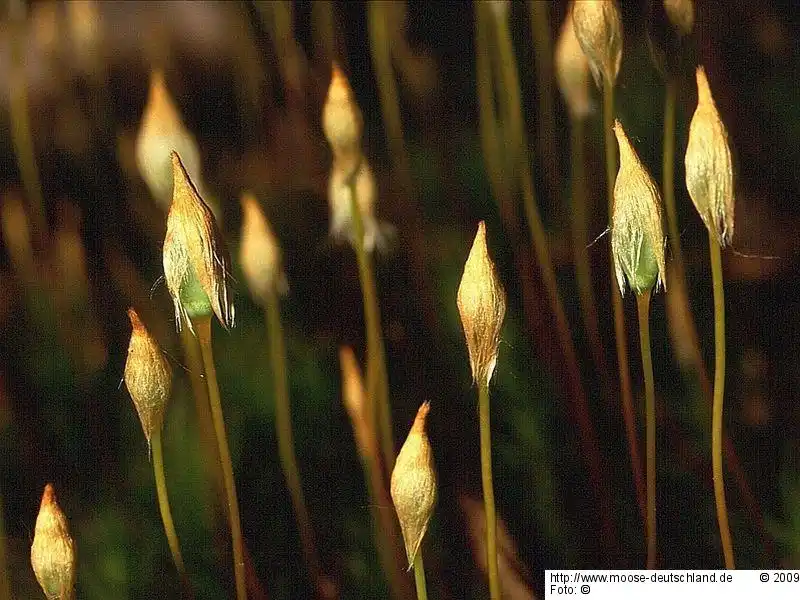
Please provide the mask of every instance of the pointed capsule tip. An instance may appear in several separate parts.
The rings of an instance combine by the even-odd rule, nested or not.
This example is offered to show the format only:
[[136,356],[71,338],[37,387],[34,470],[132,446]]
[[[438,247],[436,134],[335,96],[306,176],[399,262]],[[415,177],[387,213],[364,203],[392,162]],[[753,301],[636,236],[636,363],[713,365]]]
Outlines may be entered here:
[[41,501],[41,508],[43,508],[55,503],[56,503],[56,496],[54,487],[51,483],[47,483],[44,489]]
[[428,415],[430,411],[430,402],[426,400],[419,408],[411,431],[418,433],[424,433],[426,429],[426,420]]
[[712,104],[714,103],[709,84],[706,72],[703,66],[699,65],[696,70],[696,78],[698,93],[698,105]]
[[131,325],[134,330],[139,330],[145,328],[137,312],[133,307],[129,307],[127,312]]

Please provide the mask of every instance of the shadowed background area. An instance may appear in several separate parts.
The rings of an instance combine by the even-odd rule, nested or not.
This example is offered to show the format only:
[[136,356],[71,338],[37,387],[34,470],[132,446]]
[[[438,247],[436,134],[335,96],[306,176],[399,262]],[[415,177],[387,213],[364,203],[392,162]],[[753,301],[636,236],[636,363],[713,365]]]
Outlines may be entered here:
[[[536,191],[613,497],[614,539],[604,541],[569,402],[568,375],[518,199],[502,216],[486,173],[479,129],[473,11],[469,3],[391,3],[386,36],[391,48],[408,164],[396,158],[397,138],[388,134],[371,53],[367,6],[361,2],[14,2],[0,24],[0,484],[5,568],[13,597],[40,597],[28,556],[44,484],[53,483],[78,547],[78,599],[179,598],[180,590],[159,516],[147,444],[122,378],[130,332],[126,311],[133,305],[167,354],[176,377],[163,432],[169,498],[197,598],[232,597],[233,581],[226,519],[202,453],[190,384],[160,260],[167,219],[137,171],[134,147],[153,68],[163,69],[167,88],[200,147],[207,200],[215,204],[232,256],[237,325],[228,333],[215,325],[214,348],[248,551],[263,594],[277,599],[314,597],[276,448],[273,393],[262,309],[252,301],[238,264],[241,191],[254,191],[283,248],[289,290],[282,303],[296,452],[322,564],[344,598],[387,598],[371,530],[369,501],[350,422],[342,402],[339,347],[352,346],[363,365],[365,339],[360,285],[353,251],[328,237],[327,181],[332,159],[319,122],[334,59],[348,75],[364,117],[364,149],[378,181],[378,217],[397,228],[391,245],[375,259],[386,348],[395,441],[403,442],[421,401],[430,400],[429,433],[439,477],[439,499],[424,546],[431,598],[488,598],[483,567],[482,511],[476,395],[455,300],[461,273],[479,220],[486,220],[490,247],[509,299],[492,393],[494,484],[501,526],[503,588],[511,599],[542,595],[544,568],[642,567],[645,547],[617,393],[601,394],[602,380],[616,384],[607,236],[589,246],[603,345],[612,370],[598,375],[586,335],[574,276],[569,197],[569,122],[555,83],[537,85],[537,53],[532,40],[531,3],[512,3],[509,13]],[[800,306],[798,302],[800,107],[796,92],[800,61],[800,16],[788,1],[697,3],[693,53],[678,80],[676,198],[691,304],[706,364],[713,364],[713,310],[706,233],[683,184],[683,151],[696,98],[693,64],[704,63],[736,156],[736,229],[732,250],[725,252],[728,363],[725,424],[739,462],[725,471],[732,531],[739,568],[800,567]],[[721,568],[722,562],[711,479],[709,406],[691,372],[682,368],[681,323],[668,320],[664,293],[653,296],[652,321],[658,419],[659,558],[664,568]],[[624,56],[616,92],[618,116],[655,181],[660,181],[664,82],[651,62],[646,35],[648,2],[623,2]],[[607,228],[600,98],[595,89],[586,142],[590,240]],[[639,432],[643,399],[633,300],[625,302]],[[26,116],[36,177],[20,161],[20,119]],[[548,3],[550,40],[557,38],[567,2]],[[542,97],[551,98],[552,117],[541,114]]]

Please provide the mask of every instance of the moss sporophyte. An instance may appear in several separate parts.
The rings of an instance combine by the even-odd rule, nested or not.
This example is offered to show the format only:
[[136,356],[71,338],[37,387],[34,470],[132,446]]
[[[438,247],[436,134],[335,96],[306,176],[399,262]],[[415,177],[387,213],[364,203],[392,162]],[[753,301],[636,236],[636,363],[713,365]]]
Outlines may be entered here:
[[192,329],[192,318],[210,316],[213,312],[225,328],[232,328],[234,324],[234,307],[228,289],[228,279],[230,275],[229,259],[223,237],[217,226],[213,213],[203,200],[191,180],[178,154],[173,151],[172,158],[174,181],[173,199],[167,219],[167,231],[163,248],[163,260],[166,283],[175,305],[176,322],[179,329],[184,321]]

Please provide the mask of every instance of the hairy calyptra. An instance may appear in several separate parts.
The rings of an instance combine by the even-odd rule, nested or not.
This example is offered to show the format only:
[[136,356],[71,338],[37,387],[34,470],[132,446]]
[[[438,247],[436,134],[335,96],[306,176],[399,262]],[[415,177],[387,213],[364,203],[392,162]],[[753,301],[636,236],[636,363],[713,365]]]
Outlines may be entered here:
[[588,60],[580,45],[576,36],[572,18],[572,3],[564,22],[555,49],[554,64],[556,79],[561,93],[572,118],[581,119],[587,117],[591,109],[591,100],[589,88],[589,77],[590,69]]
[[573,4],[572,17],[575,34],[582,49],[589,61],[590,67],[597,86],[602,89],[604,80],[612,85],[616,82],[621,65],[623,40],[622,33],[622,22],[619,9],[615,0],[581,0]]
[[152,436],[161,429],[168,400],[170,396],[172,377],[171,369],[162,351],[133,308],[128,308],[128,314],[132,328],[124,374],[124,380],[132,398],[141,422],[144,433],[149,444]]
[[657,186],[636,153],[620,123],[616,121],[614,127],[620,150],[620,167],[614,190],[614,202],[611,226],[611,241],[613,258],[619,290],[624,294],[626,282],[637,295],[665,283],[665,256],[660,193]]
[[495,368],[499,349],[500,332],[505,314],[506,296],[488,252],[485,223],[480,222],[472,247],[466,262],[457,294],[457,303],[464,331],[474,380],[480,385],[488,385]]
[[431,446],[427,435],[425,423],[431,405],[426,402],[420,406],[412,428],[397,457],[391,480],[391,495],[401,527],[410,569],[418,552],[435,507],[437,492],[437,482]]
[[34,573],[48,600],[73,600],[76,577],[76,550],[74,541],[70,534],[66,517],[57,502],[54,487],[48,483],[44,490],[38,515],[36,521],[33,542],[31,548],[31,562]]
[[689,194],[699,214],[707,228],[720,246],[724,247],[730,243],[734,232],[734,189],[732,159],[727,131],[721,119],[712,95],[704,68],[700,65],[696,71],[698,94],[698,104],[691,121],[685,159],[685,169],[686,183]]
[[239,258],[245,278],[252,294],[259,303],[266,303],[272,289],[279,294],[285,292],[287,287],[285,275],[283,271],[281,250],[276,237],[256,198],[252,193],[247,192],[241,195],[242,217],[242,229],[239,253]]
[[174,303],[178,329],[184,320],[193,332],[191,317],[215,315],[226,329],[234,326],[234,306],[230,297],[227,282],[230,271],[226,245],[211,210],[203,200],[191,180],[178,154],[173,151],[172,158],[174,180],[173,199],[167,219],[167,229],[163,249],[163,261],[166,283]]

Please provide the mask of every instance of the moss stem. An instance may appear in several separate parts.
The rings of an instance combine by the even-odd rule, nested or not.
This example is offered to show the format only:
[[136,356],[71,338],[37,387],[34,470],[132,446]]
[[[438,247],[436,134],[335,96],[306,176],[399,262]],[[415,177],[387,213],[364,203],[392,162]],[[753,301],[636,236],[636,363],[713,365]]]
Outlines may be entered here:
[[11,39],[11,67],[9,73],[9,113],[12,143],[14,148],[27,201],[31,211],[29,216],[33,226],[34,248],[41,249],[43,238],[46,233],[46,222],[45,207],[28,111],[27,84],[24,57],[25,37],[24,30],[26,26],[25,2],[18,0],[10,1],[8,8]]
[[637,296],[639,331],[642,365],[645,387],[646,453],[646,513],[647,569],[656,569],[657,552],[656,521],[656,422],[654,378],[651,351],[649,320],[651,291],[648,290]]
[[204,376],[203,360],[198,341],[187,326],[181,329],[181,341],[185,358],[197,415],[201,449],[205,457],[207,466],[218,501],[225,504],[224,479],[218,453],[211,414],[207,388]]
[[427,592],[426,579],[423,559],[422,548],[420,547],[416,554],[413,567],[417,594],[417,600],[427,600]]
[[734,553],[729,525],[725,493],[722,450],[723,430],[723,409],[726,361],[725,305],[721,248],[713,235],[709,233],[709,244],[712,272],[715,319],[715,366],[714,389],[712,412],[712,468],[716,507],[725,564],[727,569],[735,569]]
[[[627,338],[621,292],[615,283],[616,279],[613,262],[610,261],[611,292],[614,322],[615,339],[620,387],[621,408],[631,450],[636,446],[629,441],[635,436],[636,428],[633,404],[632,388],[627,346]],[[603,126],[605,150],[606,176],[609,221],[613,212],[613,200],[617,169],[616,143],[613,132],[614,114],[614,83],[604,78],[603,91]],[[641,474],[641,463],[637,453],[631,452],[631,463],[635,481],[637,472]],[[641,490],[637,488],[637,498],[641,507]]]
[[536,90],[538,105],[537,117],[539,157],[544,171],[544,177],[550,189],[552,198],[559,195],[560,186],[559,173],[556,163],[555,121],[554,117],[553,84],[555,79],[553,69],[553,47],[550,28],[550,3],[537,0],[529,0],[528,7],[535,58]]
[[322,587],[322,575],[321,564],[316,550],[312,525],[305,500],[294,445],[287,375],[285,343],[280,314],[279,298],[274,288],[270,286],[265,311],[268,328],[269,351],[275,397],[276,436],[281,464],[290,494],[298,527],[302,550],[313,582],[319,591]]
[[493,487],[491,448],[490,405],[488,382],[478,382],[479,408],[480,444],[482,484],[486,521],[487,568],[491,600],[501,600],[501,591],[498,567],[497,544],[497,521]]
[[403,180],[404,187],[408,185],[409,162],[404,142],[399,96],[396,82],[393,74],[392,63],[392,41],[389,37],[386,10],[388,5],[383,2],[369,2],[367,6],[369,25],[370,48],[373,66],[378,82],[378,90],[391,161]]
[[[687,326],[688,342],[691,352],[689,359],[695,372],[704,396],[713,406],[714,392],[702,354],[695,320],[691,312],[686,277],[685,265],[682,252],[674,190],[674,164],[676,117],[677,83],[674,79],[667,79],[665,91],[664,125],[663,188],[672,257],[673,273],[672,284],[666,293],[678,295],[676,302],[681,308]],[[723,430],[722,437],[725,457],[742,499],[752,520],[756,525],[764,545],[771,555],[771,542],[765,530],[763,515],[759,504],[746,478],[734,446],[727,433]]]
[[587,200],[584,145],[585,139],[585,121],[580,118],[572,118],[570,122],[571,168],[571,195],[573,247],[575,268],[580,303],[592,357],[600,380],[603,395],[610,404],[613,398],[605,351],[601,337],[595,295],[593,289],[588,249],[589,243],[587,216]]
[[177,569],[186,593],[189,597],[193,597],[192,589],[181,553],[179,541],[172,516],[169,501],[164,467],[161,431],[155,431],[151,438],[152,460],[159,508],[165,532],[174,563]]
[[662,184],[664,201],[667,216],[669,236],[674,260],[679,260],[682,268],[682,258],[680,248],[680,239],[674,190],[675,140],[676,118],[676,85],[674,79],[668,76],[665,89],[663,136]]
[[232,463],[225,426],[213,354],[211,331],[211,316],[195,318],[193,322],[199,343],[205,372],[212,419],[216,438],[224,482],[232,540],[237,600],[246,600],[247,596],[245,571],[244,548],[239,510]]
[[[533,184],[525,125],[522,115],[522,101],[516,60],[507,19],[494,17],[496,28],[495,51],[505,93],[499,95],[504,106],[508,121],[506,129],[509,133],[509,141],[506,145],[510,173],[517,173],[523,196],[523,205],[532,243],[550,305],[554,315],[571,387],[571,397],[581,440],[582,449],[587,462],[592,487],[598,495],[599,510],[603,532],[603,542],[613,547],[614,543],[613,506],[608,478],[604,476],[603,464],[596,432],[591,419],[588,402],[581,381],[581,374],[567,316],[559,290],[545,230],[540,214]],[[488,11],[485,7],[477,13],[487,15]]]
[[392,596],[397,600],[401,600],[410,597],[410,590],[399,566],[405,555],[400,543],[400,536],[394,514],[392,501],[385,485],[380,465],[379,451],[373,437],[369,442],[369,447],[363,449],[361,458],[365,473],[365,478],[368,484],[369,502],[373,528],[373,532],[380,562],[386,576]]
[[358,205],[355,177],[359,167],[357,166],[354,174],[349,183],[351,194],[351,210],[355,233],[354,249],[356,254],[364,308],[367,348],[367,362],[366,375],[370,409],[367,415],[372,425],[377,423],[381,448],[386,471],[390,473],[393,469],[395,456],[388,388],[385,353],[381,328],[381,319],[374,273],[370,255],[364,244],[364,225]]

